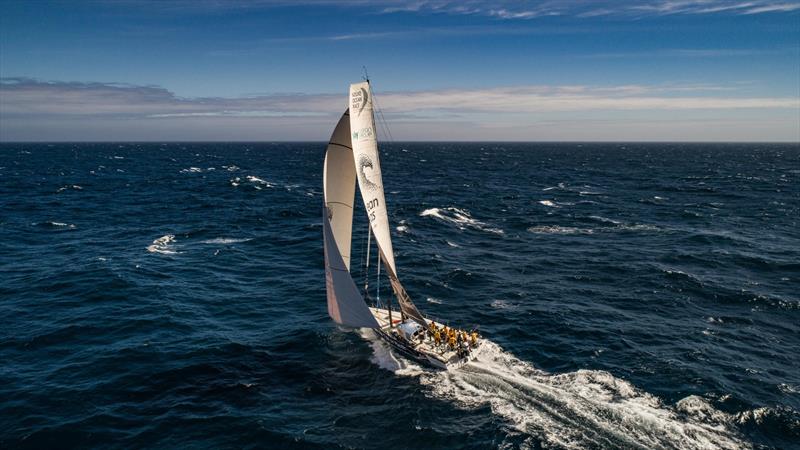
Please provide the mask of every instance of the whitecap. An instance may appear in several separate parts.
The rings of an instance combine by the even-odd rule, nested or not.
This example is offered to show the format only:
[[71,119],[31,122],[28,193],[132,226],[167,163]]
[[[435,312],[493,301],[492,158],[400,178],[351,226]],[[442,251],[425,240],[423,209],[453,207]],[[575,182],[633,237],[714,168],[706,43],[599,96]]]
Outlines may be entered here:
[[482,231],[490,232],[496,234],[505,234],[502,229],[491,227],[487,224],[471,217],[470,213],[465,210],[453,207],[443,208],[445,209],[435,208],[424,209],[419,215],[423,217],[431,216],[441,220],[455,224],[462,230],[467,227]]
[[181,170],[180,173],[200,173],[204,170],[198,167],[189,167],[191,168]]
[[545,206],[552,207],[558,207],[555,203],[549,200],[541,200],[537,203],[539,203]]
[[258,177],[250,175],[249,175],[245,178],[252,183],[261,185],[272,188],[274,185],[273,183],[266,181]]
[[83,190],[83,187],[79,185],[65,185],[56,190],[58,191],[56,192],[62,192],[68,189],[77,190]]
[[407,225],[400,225],[396,227],[396,230],[401,233],[407,233],[409,229]]
[[212,239],[201,241],[201,243],[206,244],[229,244],[246,242],[252,240],[252,238],[216,238]]
[[595,230],[587,228],[566,227],[555,225],[549,226],[536,226],[528,228],[527,231],[532,233],[539,234],[593,234]]
[[47,225],[55,227],[60,227],[73,229],[77,227],[73,224],[71,224],[60,222],[51,221],[49,222],[45,222],[45,225]]
[[592,215],[594,216],[589,216],[589,218],[605,223],[611,224],[618,225],[622,224],[622,222],[600,216],[596,216]]
[[170,234],[161,237],[154,240],[151,245],[147,247],[147,251],[152,253],[169,254],[174,254],[179,253],[173,250],[171,245],[174,241],[175,236]]

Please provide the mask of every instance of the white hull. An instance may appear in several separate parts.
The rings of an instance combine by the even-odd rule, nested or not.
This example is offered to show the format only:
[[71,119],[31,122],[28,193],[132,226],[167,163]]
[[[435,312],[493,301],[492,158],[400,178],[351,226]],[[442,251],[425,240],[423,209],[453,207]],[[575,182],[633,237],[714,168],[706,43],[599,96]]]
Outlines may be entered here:
[[[481,347],[482,340],[478,339],[476,345],[470,348],[469,354],[461,358],[458,353],[445,345],[436,346],[432,339],[425,332],[425,337],[421,342],[417,339],[408,340],[389,325],[389,310],[370,307],[370,310],[381,327],[374,331],[397,352],[416,361],[438,369],[446,370],[459,368],[475,358]],[[395,327],[401,322],[399,311],[392,311],[392,322]],[[434,322],[438,328],[443,328],[444,324],[430,320],[427,322]]]

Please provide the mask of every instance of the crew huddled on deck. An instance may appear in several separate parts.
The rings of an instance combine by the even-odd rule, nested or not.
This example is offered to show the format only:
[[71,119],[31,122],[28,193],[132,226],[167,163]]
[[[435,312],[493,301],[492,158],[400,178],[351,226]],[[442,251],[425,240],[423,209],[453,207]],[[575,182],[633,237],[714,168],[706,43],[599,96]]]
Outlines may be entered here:
[[478,337],[478,333],[474,329],[469,332],[462,330],[451,328],[446,325],[439,327],[432,321],[428,325],[427,333],[428,337],[433,343],[435,348],[442,354],[448,350],[457,352],[459,358],[464,358],[469,355],[471,349],[477,347]]

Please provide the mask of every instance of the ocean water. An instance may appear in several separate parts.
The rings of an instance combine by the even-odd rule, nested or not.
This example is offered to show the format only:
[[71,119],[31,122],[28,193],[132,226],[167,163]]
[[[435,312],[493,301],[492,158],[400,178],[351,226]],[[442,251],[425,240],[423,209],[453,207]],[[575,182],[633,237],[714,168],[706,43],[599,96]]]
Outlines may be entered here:
[[[488,341],[477,360],[457,372],[431,372],[392,355],[370,332],[338,328],[326,315],[321,227],[323,143],[2,144],[0,156],[0,448],[469,448],[676,448],[800,448],[800,147],[796,144],[580,144],[398,143],[382,146],[382,162],[399,274],[420,310],[463,327],[478,325]],[[364,232],[354,237],[354,261],[363,260]],[[357,210],[356,228],[363,231],[363,210]],[[357,281],[364,277],[360,262],[353,267]]]

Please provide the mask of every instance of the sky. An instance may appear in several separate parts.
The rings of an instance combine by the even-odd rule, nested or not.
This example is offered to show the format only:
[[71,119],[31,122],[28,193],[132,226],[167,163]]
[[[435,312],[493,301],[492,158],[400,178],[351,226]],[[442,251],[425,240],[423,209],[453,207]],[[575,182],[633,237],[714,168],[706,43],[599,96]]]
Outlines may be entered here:
[[326,141],[346,105],[349,84],[361,80],[366,66],[376,101],[388,126],[379,128],[381,138],[406,141],[800,141],[800,0],[540,0],[536,1],[364,0],[160,0],[26,1],[0,0],[0,141]]

